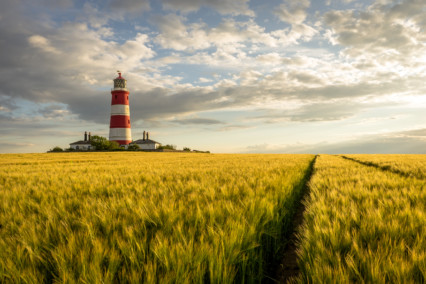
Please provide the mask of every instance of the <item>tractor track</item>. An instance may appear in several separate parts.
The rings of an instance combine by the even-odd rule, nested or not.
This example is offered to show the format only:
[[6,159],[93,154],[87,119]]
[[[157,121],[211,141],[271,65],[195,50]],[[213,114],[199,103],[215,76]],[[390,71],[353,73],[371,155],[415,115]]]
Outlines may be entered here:
[[287,283],[298,276],[300,269],[298,265],[298,260],[297,249],[299,240],[298,233],[303,223],[304,218],[304,214],[306,207],[306,202],[309,196],[310,191],[309,184],[310,180],[314,173],[314,168],[316,160],[319,155],[316,155],[311,163],[307,173],[305,177],[305,182],[304,187],[302,191],[301,197],[297,203],[292,223],[287,235],[287,242],[283,250],[280,254],[281,258],[281,261],[277,269],[274,281],[276,283]]
[[341,157],[344,159],[354,162],[358,163],[365,166],[373,167],[382,171],[393,173],[405,178],[414,178],[418,180],[424,180],[422,181],[426,180],[423,178],[411,175],[409,173],[392,168],[388,166],[384,166],[377,164],[373,162],[363,161],[343,155],[338,156]]

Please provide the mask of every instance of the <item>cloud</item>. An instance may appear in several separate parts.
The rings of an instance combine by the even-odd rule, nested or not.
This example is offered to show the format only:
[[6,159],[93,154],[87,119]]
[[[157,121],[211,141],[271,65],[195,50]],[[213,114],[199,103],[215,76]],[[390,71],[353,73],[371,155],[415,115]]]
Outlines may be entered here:
[[397,61],[402,63],[416,54],[424,53],[425,48],[422,42],[426,41],[426,36],[421,31],[426,25],[423,19],[426,15],[423,2],[415,0],[405,0],[400,3],[390,2],[385,4],[377,3],[373,4],[363,11],[347,10],[333,11],[327,12],[324,16],[324,22],[330,27],[329,36],[331,43],[341,45],[345,47],[345,53],[356,58],[368,54],[373,54],[377,56],[374,60],[383,64],[389,61]]
[[29,43],[33,46],[42,50],[43,51],[51,53],[55,53],[58,54],[59,52],[56,48],[52,47],[48,39],[42,36],[38,35],[33,35],[28,38]]
[[281,21],[286,22],[290,24],[302,24],[305,20],[307,16],[307,14],[306,10],[310,5],[310,1],[308,0],[285,0],[283,4],[282,4],[276,9],[274,13],[278,16]]
[[255,15],[253,11],[249,8],[248,4],[249,0],[235,0],[231,1],[225,0],[162,0],[163,5],[166,9],[179,10],[185,13],[194,12],[199,10],[203,6],[215,9],[218,13],[225,14],[240,15],[253,16]]
[[397,132],[395,135],[399,137],[412,138],[424,138],[422,139],[426,140],[426,129],[415,129],[413,130],[404,131],[400,132]]
[[216,47],[216,53],[231,54],[241,52],[241,49],[246,48],[245,44],[259,44],[273,47],[277,45],[278,41],[273,35],[265,32],[265,28],[261,27],[252,20],[242,22],[231,19],[225,19],[216,26],[210,28],[204,23],[197,23],[187,24],[188,19],[182,16],[174,14],[153,17],[151,22],[158,26],[160,33],[155,39],[156,43],[160,44],[163,48],[172,49],[179,51],[194,51],[206,49],[212,47]]
[[319,121],[333,121],[346,119],[353,116],[362,109],[368,109],[367,105],[346,100],[331,100],[326,103],[321,102],[304,104],[298,107],[285,110],[270,109],[260,110],[268,114],[257,116],[253,119],[262,121],[264,123],[276,123],[284,121],[310,122]]
[[19,148],[23,147],[25,148],[35,146],[35,144],[31,143],[14,143],[4,142],[0,142],[0,151],[1,151],[5,149],[13,147],[14,148]]
[[184,23],[187,18],[173,14],[155,17],[152,21],[158,26],[160,33],[156,38],[156,42],[164,48],[169,48],[180,51],[189,49],[190,50],[207,49],[210,45],[206,32],[203,30],[204,26],[203,24],[193,24],[187,25]]
[[124,11],[132,13],[138,13],[138,12],[150,10],[150,5],[148,0],[113,0],[109,3],[109,7],[114,11],[115,10]]
[[[200,118],[202,112],[219,112],[243,109],[257,126],[326,121],[344,121],[374,107],[381,111],[390,103],[409,104],[410,98],[425,94],[426,59],[424,10],[421,1],[377,1],[371,5],[353,3],[348,5],[352,10],[329,10],[340,3],[327,8],[329,12],[320,9],[311,17],[310,1],[282,1],[274,17],[273,9],[256,17],[250,9],[258,7],[258,3],[246,1],[164,0],[161,5],[148,5],[155,2],[129,0],[123,1],[87,2],[81,7],[67,0],[58,1],[56,6],[49,7],[50,0],[29,1],[23,0],[4,3],[0,18],[0,37],[3,51],[0,56],[0,116],[9,126],[2,128],[2,134],[31,129],[31,122],[37,123],[40,128],[52,129],[59,125],[70,127],[87,124],[108,128],[110,109],[110,90],[115,70],[122,70],[130,88],[131,118],[134,124],[156,124],[165,127],[180,125],[227,131],[247,129],[247,122],[233,116],[218,119]],[[414,139],[415,133],[400,133],[398,139]],[[150,17],[138,17],[149,9],[154,9]],[[312,19],[318,19],[318,23],[312,24]],[[267,15],[272,18],[261,21]]]
[[[385,134],[365,136],[356,139],[348,140],[336,143],[328,142],[323,142],[315,144],[301,144],[285,145],[269,144],[267,143],[248,146],[244,152],[249,153],[301,153],[324,154],[426,154],[426,150],[424,146],[426,141],[426,137],[423,136],[419,137],[401,136],[399,132],[390,132]],[[425,134],[425,129],[420,129],[412,131],[416,132],[419,131]]]
[[69,118],[70,113],[63,105],[57,104],[48,104],[37,111],[45,118],[48,119],[61,120]]
[[223,122],[215,119],[201,118],[188,118],[184,119],[177,119],[170,121],[173,123],[175,123],[185,125],[191,125],[189,124],[198,125],[208,125],[223,124]]

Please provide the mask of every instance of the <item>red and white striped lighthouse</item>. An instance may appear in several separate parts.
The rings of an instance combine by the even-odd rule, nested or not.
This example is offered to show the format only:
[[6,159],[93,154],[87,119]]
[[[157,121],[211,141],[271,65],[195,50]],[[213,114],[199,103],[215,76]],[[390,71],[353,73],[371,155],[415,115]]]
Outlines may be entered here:
[[121,145],[126,145],[132,142],[131,135],[130,115],[129,106],[129,92],[126,86],[127,80],[121,76],[121,72],[118,71],[119,76],[113,80],[114,82],[114,87],[111,91],[112,96],[111,105],[111,112],[110,125],[109,140],[118,142]]

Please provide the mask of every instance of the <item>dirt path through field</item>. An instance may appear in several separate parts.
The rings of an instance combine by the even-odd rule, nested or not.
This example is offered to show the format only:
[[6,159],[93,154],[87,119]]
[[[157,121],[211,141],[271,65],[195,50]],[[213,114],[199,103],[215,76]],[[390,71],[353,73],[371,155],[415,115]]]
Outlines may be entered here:
[[377,164],[373,162],[366,161],[362,161],[354,158],[342,155],[341,157],[347,160],[349,160],[366,166],[373,167],[379,169],[383,171],[387,171],[392,173],[397,174],[403,177],[411,177],[420,180],[425,180],[423,179],[415,176],[409,175],[411,174],[394,168],[392,168],[389,166],[384,166]]
[[309,182],[314,172],[314,168],[316,160],[318,156],[318,154],[314,159],[309,170],[308,177],[305,184],[302,197],[297,206],[289,236],[287,245],[282,253],[281,264],[279,265],[275,279],[276,279],[276,283],[287,283],[293,278],[297,277],[299,270],[297,259],[297,246],[298,240],[297,233],[299,228],[303,223],[303,215],[305,211],[305,201],[309,195]]

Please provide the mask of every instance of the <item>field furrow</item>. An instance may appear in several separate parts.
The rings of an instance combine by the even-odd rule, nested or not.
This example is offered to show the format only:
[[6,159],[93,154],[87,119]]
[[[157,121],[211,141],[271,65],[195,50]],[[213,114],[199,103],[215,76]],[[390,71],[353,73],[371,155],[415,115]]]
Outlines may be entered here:
[[27,282],[31,283],[72,282],[102,283],[123,282],[191,283],[210,282],[216,283],[257,282],[265,278],[277,261],[277,253],[285,242],[282,238],[291,223],[296,201],[300,198],[314,155],[230,155],[143,153],[66,153],[62,154],[0,155],[0,282]]
[[353,154],[351,155],[344,155],[343,157],[349,158],[364,164],[372,166],[379,168],[383,170],[390,171],[401,175],[407,177],[415,177],[421,179],[426,179],[426,155],[411,155],[403,154],[405,155],[389,154]]
[[313,176],[310,182],[310,198],[306,205],[305,222],[300,233],[299,262],[301,274],[297,282],[322,283],[349,283],[353,282],[382,283],[424,283],[426,278],[426,186],[424,181],[415,178],[405,177],[373,167],[369,167],[337,156],[321,155],[316,162]]

